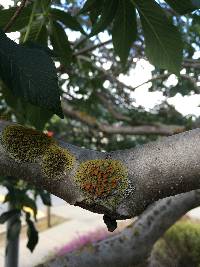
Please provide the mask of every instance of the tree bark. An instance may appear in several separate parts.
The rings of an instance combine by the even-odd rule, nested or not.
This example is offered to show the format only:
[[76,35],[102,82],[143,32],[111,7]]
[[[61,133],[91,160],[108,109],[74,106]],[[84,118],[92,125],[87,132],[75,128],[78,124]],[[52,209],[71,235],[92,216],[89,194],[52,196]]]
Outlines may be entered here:
[[[21,160],[20,162],[11,156],[1,141],[0,146],[0,174],[7,176],[16,176],[29,182],[45,189],[72,204],[85,208],[94,212],[106,214],[115,219],[130,218],[140,214],[145,210],[147,206],[159,199],[200,188],[200,128],[190,131],[168,137],[163,138],[156,142],[152,142],[148,144],[135,148],[122,151],[116,151],[108,153],[100,152],[77,147],[70,144],[60,143],[59,147],[69,152],[76,159],[72,169],[67,172],[63,171],[60,178],[56,176],[51,178],[44,174],[41,162],[43,157],[36,158],[34,162],[28,162]],[[127,183],[126,188],[120,189],[120,184],[113,190],[113,194],[116,201],[110,205],[107,201],[112,197],[108,194],[106,197],[96,196],[88,200],[85,191],[80,185],[75,178],[82,163],[92,162],[90,160],[104,160],[101,162],[118,162],[123,165],[126,171],[126,175]],[[12,123],[0,121],[0,137],[4,128],[8,125],[15,125]],[[85,172],[82,172],[83,177]]]
[[[94,117],[85,113],[73,109],[73,108],[70,104],[65,101],[62,101],[62,107],[64,114],[68,117],[72,117],[70,118],[75,119],[97,130],[107,134],[112,134],[133,135],[155,135],[168,136],[178,132],[183,132],[185,129],[185,127],[181,125],[166,125],[162,124],[152,125],[140,125],[136,126],[128,125],[114,125],[116,124],[110,125],[105,123],[101,123]],[[114,113],[118,118],[118,120],[122,120],[128,119],[123,116],[124,115],[118,113]],[[113,111],[112,114],[113,116]]]
[[144,263],[150,254],[154,244],[164,233],[164,232],[189,210],[200,205],[200,191],[196,190],[183,194],[163,199],[151,206],[139,217],[137,221],[120,233],[101,241],[83,247],[76,251],[69,253],[65,256],[59,257],[39,266],[42,267],[53,267],[57,266],[80,267],[87,267],[89,266],[102,267],[106,266],[111,267],[124,267],[132,265],[135,266],[138,264]]

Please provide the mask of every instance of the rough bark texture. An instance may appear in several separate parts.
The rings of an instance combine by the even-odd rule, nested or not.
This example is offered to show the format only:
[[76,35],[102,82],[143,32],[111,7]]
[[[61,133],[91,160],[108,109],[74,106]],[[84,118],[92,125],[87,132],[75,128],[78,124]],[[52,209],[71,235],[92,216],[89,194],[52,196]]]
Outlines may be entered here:
[[163,199],[150,206],[138,219],[134,224],[128,227],[120,233],[107,239],[84,247],[77,251],[69,253],[63,257],[59,257],[53,260],[43,264],[39,267],[54,267],[58,266],[79,267],[87,267],[89,266],[102,267],[106,266],[111,267],[119,267],[134,266],[145,261],[149,255],[155,242],[163,235],[165,231],[179,219],[183,215],[189,210],[200,205],[200,191],[196,190],[183,194]]
[[[20,161],[12,157],[6,148],[2,141],[0,145],[0,174],[8,176],[16,176],[45,189],[72,204],[77,205],[92,211],[106,214],[114,219],[131,218],[143,212],[147,206],[159,199],[169,196],[193,190],[199,188],[200,184],[200,129],[196,129],[169,137],[160,139],[160,141],[154,142],[132,149],[107,153],[99,152],[81,148],[68,144],[60,143],[59,147],[70,153],[75,159],[72,169],[62,172],[59,178],[52,168],[51,176],[45,175],[41,163],[43,159],[41,155],[32,162],[27,162],[22,159]],[[113,165],[117,164],[125,169],[122,184],[115,182],[113,191],[104,195],[99,195],[97,187],[92,189],[98,194],[88,197],[88,192],[86,192],[80,185],[75,178],[79,170],[79,180],[82,180],[80,169],[81,163],[85,164],[94,165],[87,167],[95,169],[95,165],[105,165],[110,161]],[[13,123],[3,121],[0,123],[1,131],[1,135],[7,125],[13,125]],[[56,155],[49,152],[48,158],[50,158]],[[26,146],[26,138],[23,138],[23,145]],[[82,171],[82,177],[86,172]],[[93,182],[89,176],[90,182]],[[19,146],[23,146],[20,142]]]

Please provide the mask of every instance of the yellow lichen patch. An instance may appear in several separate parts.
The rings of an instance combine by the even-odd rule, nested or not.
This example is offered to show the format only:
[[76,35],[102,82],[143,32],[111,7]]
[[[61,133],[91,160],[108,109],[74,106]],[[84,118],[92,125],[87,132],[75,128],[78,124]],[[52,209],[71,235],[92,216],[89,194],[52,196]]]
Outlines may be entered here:
[[2,143],[5,148],[12,158],[18,161],[23,162],[34,162],[41,159],[42,160],[38,162],[42,165],[42,171],[47,177],[56,178],[68,170],[72,169],[75,159],[75,157],[66,149],[59,147],[56,142],[50,137],[45,134],[30,128],[25,127],[20,125],[9,125],[3,130],[2,135]]
[[60,147],[56,145],[51,145],[47,151],[45,153],[42,158],[42,169],[45,175],[50,178],[57,178],[67,171],[73,168],[74,160],[75,162],[75,157],[66,149]]
[[126,189],[128,185],[127,178],[127,173],[125,167],[121,162],[117,160],[103,159],[97,160],[89,160],[85,162],[81,163],[78,170],[75,178],[80,185],[81,189],[91,196],[96,197],[102,197],[107,196],[111,194],[116,190],[121,193]]
[[36,158],[44,153],[49,147],[51,145],[55,143],[55,141],[51,138],[41,132],[37,131],[36,130],[19,125],[9,125],[3,130],[2,135],[2,143],[10,155],[12,157],[16,160],[26,162],[34,162]]

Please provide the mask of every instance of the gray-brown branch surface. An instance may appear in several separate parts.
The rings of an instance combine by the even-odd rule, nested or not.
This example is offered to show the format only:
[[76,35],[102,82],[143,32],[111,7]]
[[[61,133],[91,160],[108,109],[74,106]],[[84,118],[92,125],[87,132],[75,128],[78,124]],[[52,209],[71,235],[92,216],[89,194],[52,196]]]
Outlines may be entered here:
[[106,266],[113,267],[139,266],[136,264],[144,263],[150,254],[154,244],[164,233],[164,232],[189,210],[200,205],[200,191],[198,190],[193,191],[160,200],[150,207],[138,218],[136,222],[129,226],[121,232],[104,240],[96,242],[80,248],[80,249],[69,253],[61,257],[58,257],[44,264],[40,265],[40,267],[53,267],[57,266],[80,267],[78,266],[85,267],[91,266],[102,267]]
[[8,176],[16,176],[51,192],[71,204],[79,206],[95,212],[105,214],[113,219],[131,218],[143,212],[147,206],[159,199],[169,196],[200,188],[200,128],[190,131],[168,137],[165,137],[156,142],[152,142],[136,148],[120,151],[116,151],[108,153],[89,150],[65,143],[59,143],[39,132],[10,122],[0,121],[0,174]]
[[[65,100],[63,102],[62,100],[62,105],[63,113],[64,113],[66,117],[70,117],[79,121],[89,126],[90,127],[97,129],[102,132],[108,134],[112,134],[135,135],[158,135],[167,136],[172,135],[175,133],[184,131],[185,127],[180,125],[167,125],[159,123],[160,124],[142,125],[135,126],[131,125],[121,125],[111,124],[103,123],[99,122],[96,118],[90,115],[80,111],[76,110]],[[123,121],[124,120],[128,121],[127,117],[123,116],[123,114],[117,113],[112,109],[112,113],[111,110],[112,106],[110,104],[110,108],[109,111],[113,116],[119,120]],[[130,119],[129,119],[130,122],[132,120]]]

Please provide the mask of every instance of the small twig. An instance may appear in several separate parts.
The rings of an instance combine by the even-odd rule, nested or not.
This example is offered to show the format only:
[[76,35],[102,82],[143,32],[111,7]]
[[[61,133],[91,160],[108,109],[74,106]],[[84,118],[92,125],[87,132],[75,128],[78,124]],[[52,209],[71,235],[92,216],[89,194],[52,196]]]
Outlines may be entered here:
[[76,56],[90,52],[100,47],[110,43],[112,42],[112,40],[108,40],[106,41],[93,46],[87,47],[74,53],[73,55]]
[[134,87],[129,87],[131,86],[127,87],[127,88],[131,90],[134,90],[150,82],[154,82],[153,81],[161,79],[161,80],[167,78],[172,74],[170,73],[165,73],[167,74],[163,74],[150,78],[152,79],[147,80],[144,82],[143,82],[140,84]]
[[20,14],[25,5],[27,1],[28,0],[22,0],[20,5],[16,10],[16,11],[13,16],[12,16],[10,20],[4,28],[4,30],[3,28],[4,32],[7,32],[11,27],[17,18]]

